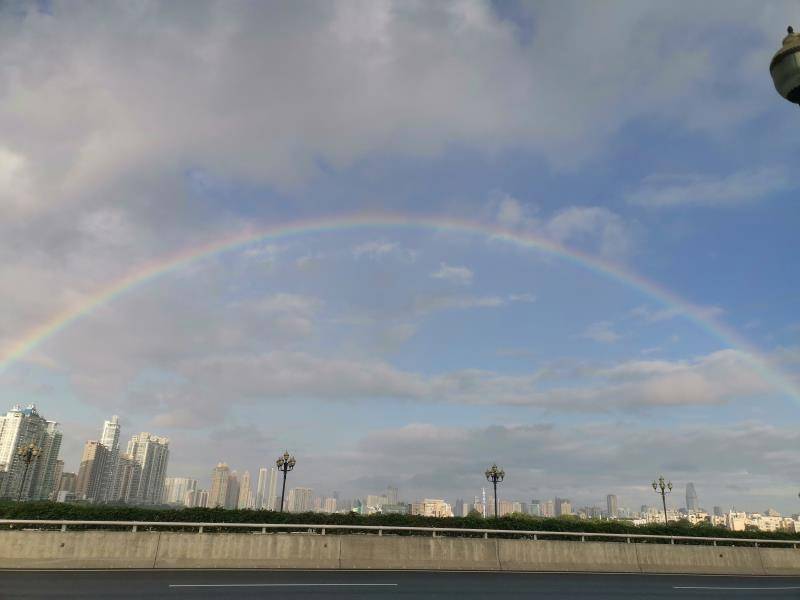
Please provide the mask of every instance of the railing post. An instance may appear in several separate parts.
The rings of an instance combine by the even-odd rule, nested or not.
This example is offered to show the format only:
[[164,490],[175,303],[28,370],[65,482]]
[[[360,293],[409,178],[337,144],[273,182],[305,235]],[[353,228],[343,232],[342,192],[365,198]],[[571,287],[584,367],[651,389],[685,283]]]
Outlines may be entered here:
[[533,535],[533,540],[536,541],[538,540],[538,535],[536,534]]
[[717,546],[717,541],[715,540],[713,540],[713,546],[717,547],[715,546]]
[[326,535],[326,528],[323,527],[321,530],[321,535]]
[[383,535],[383,529],[378,529],[378,535],[381,536]]
[[758,548],[759,546],[758,542],[756,541],[754,545],[754,547]]
[[261,528],[261,533],[264,534],[266,534],[267,530],[266,526]]
[[485,532],[484,535],[484,539],[488,539],[489,538],[488,533],[489,532]]
[[670,544],[673,545],[675,544],[675,540],[674,537],[670,537]]
[[66,532],[67,530],[67,524],[62,524],[61,527],[61,532]]
[[629,537],[626,538],[626,543],[630,544],[631,542],[631,538]]
[[436,530],[433,530],[432,533],[432,537],[437,537],[436,532]]
[[202,525],[198,527],[198,533],[202,534],[204,530],[204,528]]
[[581,535],[581,542],[585,542],[585,536]]
[[132,527],[132,531],[133,533],[137,532],[137,525],[133,525]]

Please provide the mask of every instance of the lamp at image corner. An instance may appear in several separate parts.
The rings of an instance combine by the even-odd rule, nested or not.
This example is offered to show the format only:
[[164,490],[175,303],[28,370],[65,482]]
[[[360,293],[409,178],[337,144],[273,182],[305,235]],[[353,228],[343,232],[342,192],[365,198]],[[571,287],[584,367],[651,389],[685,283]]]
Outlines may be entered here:
[[775,88],[782,97],[795,104],[800,105],[800,33],[795,33],[792,27],[788,27],[786,36],[783,40],[782,46],[774,56],[770,64],[770,72]]

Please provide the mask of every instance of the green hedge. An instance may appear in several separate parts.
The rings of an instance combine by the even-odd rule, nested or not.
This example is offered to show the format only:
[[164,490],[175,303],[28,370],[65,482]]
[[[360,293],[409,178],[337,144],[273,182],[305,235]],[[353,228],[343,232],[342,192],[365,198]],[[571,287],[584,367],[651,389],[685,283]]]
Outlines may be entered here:
[[687,522],[672,523],[667,526],[655,524],[644,526],[635,526],[625,521],[582,520],[575,518],[542,518],[516,514],[494,519],[475,517],[442,518],[395,514],[362,516],[354,514],[296,513],[281,513],[273,511],[229,510],[218,508],[152,508],[105,505],[89,505],[43,502],[0,502],[0,519],[15,519],[154,521],[234,523],[291,523],[313,525],[370,525],[528,530],[598,533],[674,535],[713,537],[732,537],[753,539],[800,540],[800,535],[781,532],[731,532],[726,529],[707,525],[691,525]]

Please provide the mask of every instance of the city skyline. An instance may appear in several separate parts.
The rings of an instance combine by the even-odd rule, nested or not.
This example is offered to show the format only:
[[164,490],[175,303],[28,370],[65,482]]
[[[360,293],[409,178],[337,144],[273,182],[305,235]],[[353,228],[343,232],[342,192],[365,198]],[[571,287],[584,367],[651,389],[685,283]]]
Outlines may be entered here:
[[[145,479],[149,476],[157,480],[151,493],[119,489],[133,484],[121,484],[119,470],[113,468],[112,456],[120,457],[118,451],[122,425],[119,415],[114,415],[103,423],[99,440],[86,440],[78,469],[73,474],[63,456],[58,459],[58,469],[75,478],[74,491],[78,498],[96,502],[126,501],[135,504],[184,503],[187,491],[201,491],[208,496],[208,507],[221,506],[227,508],[279,508],[280,473],[274,466],[258,467],[253,477],[249,468],[237,469],[221,461],[208,474],[192,477],[170,472],[162,466],[145,468]],[[576,495],[573,501],[554,491],[549,499],[541,500],[543,506],[530,514],[559,517],[563,514],[575,514],[579,507],[613,516],[620,512],[633,513],[634,506],[657,505],[647,494],[641,502],[637,496],[626,497],[608,493],[599,499],[584,491]],[[299,505],[294,500],[295,490],[314,490],[300,474],[292,471],[287,489],[287,511],[300,505],[314,510],[313,502],[316,498],[324,505],[329,496],[343,490],[345,497],[362,498],[366,505],[377,502],[374,490],[352,490],[340,485],[335,492],[305,495]],[[686,509],[690,512],[703,509],[713,514],[721,507],[717,502],[709,505],[701,504],[693,481],[683,484],[683,494],[675,498],[668,496],[668,510]],[[526,506],[539,503],[538,496],[525,497],[514,490],[504,493],[505,480],[498,489],[499,514],[515,512],[509,506]],[[147,463],[143,457],[150,441],[158,448],[169,443],[165,438],[145,433],[132,435],[127,447],[135,452],[122,454],[123,460],[134,457],[140,441],[145,445],[139,452],[139,462]],[[450,500],[455,515],[457,503],[466,503],[471,496],[447,490],[431,488],[404,500],[410,504],[424,497],[439,496]],[[399,501],[399,489],[391,482],[385,486],[382,504],[394,505]],[[749,512],[760,512],[775,508],[771,506],[748,506],[734,503],[725,507],[725,512],[745,509]],[[0,449],[6,438],[0,427]],[[38,416],[35,407],[31,406],[24,410]],[[135,485],[139,485],[140,473],[135,476]],[[485,484],[481,484],[482,495],[486,495]],[[489,491],[487,507],[493,502]],[[487,508],[487,517],[492,515],[492,508]],[[179,492],[173,491],[176,480]],[[475,494],[475,503],[480,502]],[[677,498],[686,498],[683,503]],[[11,409],[21,411],[21,407]]]

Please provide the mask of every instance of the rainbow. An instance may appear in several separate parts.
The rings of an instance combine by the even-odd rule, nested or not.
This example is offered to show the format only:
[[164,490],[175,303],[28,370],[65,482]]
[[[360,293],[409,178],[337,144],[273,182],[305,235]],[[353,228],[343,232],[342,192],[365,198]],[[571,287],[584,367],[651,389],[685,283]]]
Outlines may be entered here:
[[664,306],[682,314],[708,333],[745,354],[753,368],[772,386],[800,402],[800,392],[788,378],[773,367],[733,329],[721,323],[687,301],[656,283],[597,257],[562,245],[541,236],[509,229],[498,225],[451,218],[386,214],[360,214],[283,223],[265,229],[247,230],[182,251],[144,265],[98,291],[79,306],[67,309],[27,332],[12,343],[0,357],[0,372],[26,356],[42,343],[98,308],[112,301],[130,290],[180,269],[196,261],[260,242],[275,241],[304,235],[358,229],[393,228],[407,228],[476,235],[535,250],[573,264],[642,293]]

